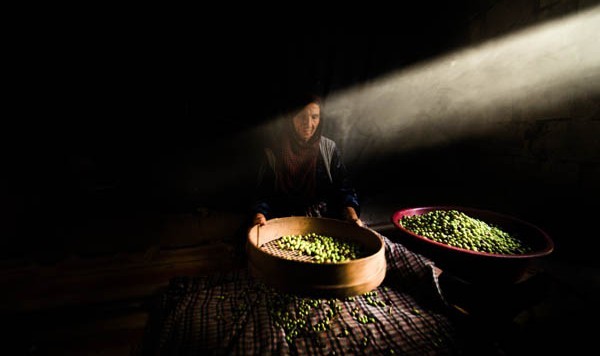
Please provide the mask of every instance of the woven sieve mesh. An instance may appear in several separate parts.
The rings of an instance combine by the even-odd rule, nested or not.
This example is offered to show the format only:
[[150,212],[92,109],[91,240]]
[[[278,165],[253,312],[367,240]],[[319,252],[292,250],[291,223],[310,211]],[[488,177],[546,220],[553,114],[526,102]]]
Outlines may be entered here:
[[269,254],[284,259],[298,261],[315,262],[314,256],[301,255],[296,251],[285,250],[278,247],[277,241],[278,239],[273,240],[260,246],[260,248]]

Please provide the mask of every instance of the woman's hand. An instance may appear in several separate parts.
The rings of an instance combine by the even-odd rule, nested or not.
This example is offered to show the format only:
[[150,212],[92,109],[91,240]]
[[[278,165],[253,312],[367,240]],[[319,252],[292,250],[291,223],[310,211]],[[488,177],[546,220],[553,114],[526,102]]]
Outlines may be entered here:
[[365,225],[364,224],[360,219],[357,214],[354,208],[352,207],[346,207],[345,215],[347,220],[352,222],[359,226],[363,227]]
[[256,213],[253,219],[253,225],[257,225],[261,226],[265,225],[267,220],[264,214],[260,213]]
[[364,223],[358,218],[352,221],[357,225],[361,227],[364,227]]

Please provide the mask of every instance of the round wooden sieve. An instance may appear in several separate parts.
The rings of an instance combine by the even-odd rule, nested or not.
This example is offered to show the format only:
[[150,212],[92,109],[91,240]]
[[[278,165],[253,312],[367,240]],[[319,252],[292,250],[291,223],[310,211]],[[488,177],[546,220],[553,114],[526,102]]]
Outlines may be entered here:
[[[272,286],[286,292],[319,297],[336,297],[341,298],[366,293],[379,286],[385,277],[386,265],[383,239],[373,230],[340,220],[312,217],[289,217],[268,220],[264,226],[255,226],[248,231],[247,248],[249,267],[252,274]],[[364,257],[340,263],[312,263],[309,256],[299,256],[296,252],[279,249],[274,241],[285,235],[304,235],[312,232],[359,244],[364,252]]]

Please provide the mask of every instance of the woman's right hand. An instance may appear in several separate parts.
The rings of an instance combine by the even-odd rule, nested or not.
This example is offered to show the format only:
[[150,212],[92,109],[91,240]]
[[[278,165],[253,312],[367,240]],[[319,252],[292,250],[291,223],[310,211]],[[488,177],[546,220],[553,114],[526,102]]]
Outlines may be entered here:
[[256,213],[253,219],[253,225],[257,225],[261,226],[265,225],[267,220],[264,214],[260,213]]

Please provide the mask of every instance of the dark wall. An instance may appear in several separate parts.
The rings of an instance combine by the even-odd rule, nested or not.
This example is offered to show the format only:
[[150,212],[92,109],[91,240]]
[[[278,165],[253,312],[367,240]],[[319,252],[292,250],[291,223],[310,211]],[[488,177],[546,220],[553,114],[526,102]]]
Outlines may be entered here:
[[[583,9],[588,2],[560,1],[554,11],[540,7],[539,1],[521,1],[519,6],[508,6],[508,1],[465,1],[448,4],[413,4],[367,10],[353,9],[363,17],[322,16],[313,21],[303,16],[246,16],[241,12],[221,14],[215,21],[160,22],[161,17],[145,18],[126,16],[115,21],[91,20],[85,16],[30,31],[27,41],[16,41],[14,103],[17,110],[11,114],[3,146],[7,170],[3,208],[8,235],[18,238],[54,234],[45,228],[59,217],[80,218],[109,215],[127,216],[139,212],[188,212],[201,205],[244,213],[250,198],[255,161],[264,133],[261,126],[290,107],[289,98],[308,87],[327,95],[369,83],[396,69],[406,68],[465,45],[493,38],[527,25]],[[590,205],[598,195],[598,190],[588,190],[598,173],[597,156],[585,156],[575,170],[584,170],[575,186],[569,177],[546,183],[557,172],[562,178],[572,165],[542,155],[508,160],[492,148],[481,150],[481,146],[499,137],[468,139],[401,155],[363,156],[365,147],[353,144],[355,138],[366,136],[377,142],[376,132],[349,131],[329,121],[330,135],[340,142],[366,205],[382,201],[399,206],[415,204],[455,202],[499,209],[524,215],[563,234],[565,229],[545,219],[547,211],[563,205]],[[545,132],[547,124],[533,124],[527,135],[514,134],[510,142],[527,146],[534,135]],[[547,147],[546,143],[562,137],[565,128],[558,127],[536,147]],[[507,179],[525,166],[534,180]],[[369,108],[348,107],[347,119],[367,113]],[[587,119],[598,122],[597,106],[586,109]],[[548,196],[557,204],[551,208],[539,199]],[[519,21],[509,21],[526,8],[530,17],[518,17]],[[438,171],[451,172],[451,179],[441,179]],[[489,184],[476,184],[483,174]],[[396,172],[402,172],[402,185],[398,184]],[[562,190],[546,194],[558,185]],[[551,221],[560,215],[552,210]]]
[[[153,18],[114,15],[103,19],[87,16],[74,16],[64,21],[60,19],[23,30],[26,40],[15,40],[15,86],[14,97],[17,111],[10,123],[10,137],[20,149],[7,155],[12,167],[12,184],[22,185],[23,194],[80,195],[79,188],[97,190],[93,185],[112,186],[134,192],[143,185],[141,195],[170,196],[169,178],[176,180],[182,165],[198,163],[198,170],[209,170],[214,161],[229,159],[232,147],[248,144],[234,135],[262,123],[289,106],[288,98],[308,87],[320,90],[323,94],[367,80],[398,66],[426,57],[442,50],[453,38],[453,27],[464,24],[464,8],[444,6],[437,9],[402,5],[395,23],[379,23],[369,16],[362,24],[351,20],[322,18],[303,23],[301,14],[264,15],[256,17],[238,13],[219,13],[213,22],[173,18],[166,22]],[[401,45],[389,46],[390,41]]]

